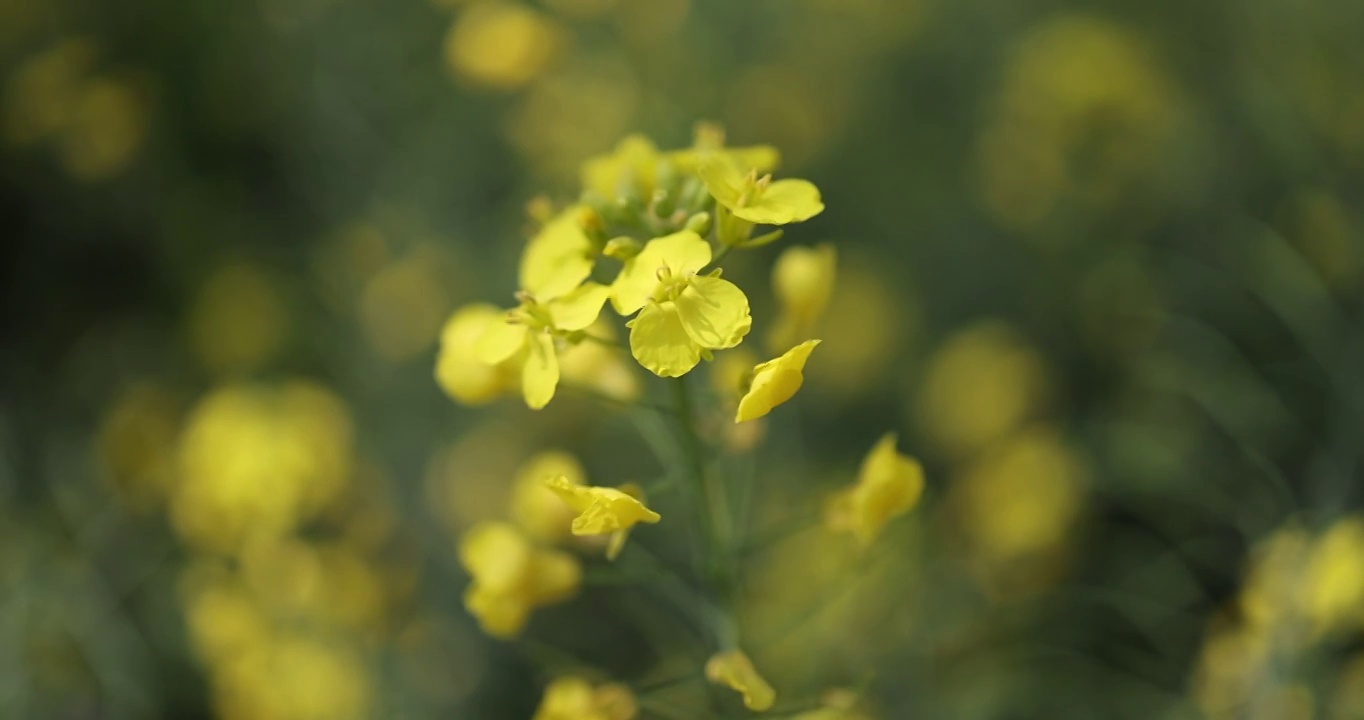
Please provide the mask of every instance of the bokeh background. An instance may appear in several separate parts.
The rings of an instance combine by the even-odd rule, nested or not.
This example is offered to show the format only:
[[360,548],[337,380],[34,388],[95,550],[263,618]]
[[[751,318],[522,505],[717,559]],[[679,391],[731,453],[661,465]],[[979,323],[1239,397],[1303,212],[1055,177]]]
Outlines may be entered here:
[[[450,402],[431,378],[440,327],[454,307],[477,299],[507,305],[532,197],[574,198],[580,164],[634,130],[681,148],[698,120],[722,122],[732,142],[776,144],[786,172],[818,183],[829,210],[789,232],[785,244],[835,243],[839,277],[801,397],[766,428],[752,523],[781,528],[853,475],[863,453],[888,429],[929,471],[924,503],[856,564],[812,524],[768,538],[745,572],[747,648],[781,691],[814,695],[835,685],[861,688],[883,718],[1364,718],[1364,526],[1358,518],[1364,439],[1364,5],[1346,0],[999,2],[988,0],[204,0],[0,0],[0,716],[19,718],[527,718],[569,646],[621,674],[649,653],[633,635],[612,629],[609,587],[542,614],[523,644],[488,640],[463,610],[454,538],[474,521],[502,513],[519,466],[547,448],[575,452],[593,478],[625,479],[651,466],[626,420],[578,397],[533,414],[514,399],[473,411]],[[734,255],[734,276],[763,283],[775,251]],[[566,620],[596,614],[586,641]],[[668,717],[662,695],[643,717]]]

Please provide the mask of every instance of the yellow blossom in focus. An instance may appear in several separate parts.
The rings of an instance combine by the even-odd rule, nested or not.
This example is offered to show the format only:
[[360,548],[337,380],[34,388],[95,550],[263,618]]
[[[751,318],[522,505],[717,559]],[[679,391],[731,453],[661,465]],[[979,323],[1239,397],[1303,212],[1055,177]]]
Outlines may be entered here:
[[772,272],[772,287],[781,312],[767,337],[768,348],[774,351],[793,345],[800,337],[808,337],[825,311],[833,292],[837,268],[836,252],[834,246],[826,243],[813,248],[795,246],[785,249],[777,259]]
[[201,287],[190,309],[188,331],[191,343],[205,367],[217,373],[243,373],[259,369],[278,352],[287,335],[289,317],[286,304],[276,281],[268,272],[252,265],[243,263],[230,263],[216,270]]
[[554,217],[529,241],[523,252],[519,267],[519,283],[522,290],[541,302],[553,300],[576,290],[591,274],[595,252],[592,244],[582,227],[584,207],[574,205]]
[[460,562],[473,579],[464,596],[465,607],[478,621],[482,629],[491,636],[507,639],[516,636],[523,628],[531,611],[538,607],[563,601],[575,595],[581,582],[581,568],[577,558],[564,552],[536,547],[516,526],[501,521],[478,524],[462,536],[459,545]]
[[775,407],[789,400],[799,389],[803,382],[803,370],[810,354],[821,341],[816,339],[806,341],[792,348],[779,357],[756,365],[753,369],[753,378],[751,384],[739,403],[735,419],[736,423],[752,420],[766,415]]
[[451,28],[445,40],[445,55],[448,67],[459,76],[488,87],[507,90],[521,87],[536,77],[546,68],[556,52],[559,42],[559,30],[550,20],[531,8],[515,2],[502,2],[489,0],[474,4],[465,10]]
[[952,455],[967,455],[988,446],[1022,425],[1038,408],[1046,394],[1046,372],[1042,359],[1011,327],[998,322],[986,320],[950,336],[928,362],[916,411],[919,424],[927,436]]
[[738,287],[716,275],[697,275],[711,260],[711,246],[693,231],[684,231],[650,241],[640,253],[626,262],[612,286],[611,301],[621,315],[639,313],[629,324],[632,355],[646,368],[662,377],[678,377],[688,372],[713,350],[729,348],[739,344],[752,327],[747,297]]
[[560,377],[556,334],[584,330],[595,322],[610,293],[608,287],[589,282],[576,290],[543,303],[523,293],[521,305],[508,313],[504,322],[497,322],[487,325],[474,347],[476,358],[492,367],[510,361],[520,368],[522,392],[527,406],[533,409],[544,408],[554,396]]
[[797,179],[772,180],[770,175],[759,176],[756,169],[740,167],[732,157],[725,155],[712,155],[702,160],[698,172],[715,201],[740,219],[756,224],[783,225],[807,220],[821,213],[824,208],[818,188],[807,180]]
[[633,694],[623,685],[612,683],[594,687],[588,680],[575,677],[558,678],[550,683],[532,720],[632,720],[638,711]]
[[643,504],[641,489],[632,485],[620,488],[592,487],[574,483],[564,475],[545,480],[546,485],[563,499],[578,515],[572,520],[571,531],[574,535],[612,535],[607,550],[607,559],[614,559],[623,547],[628,531],[638,523],[655,524],[661,520],[661,516]]
[[706,662],[705,675],[710,682],[728,687],[741,694],[745,707],[756,712],[766,711],[774,705],[776,698],[775,690],[759,675],[746,654],[736,649],[715,654]]
[[1364,621],[1364,518],[1350,517],[1336,522],[1314,543],[1298,587],[1302,607],[1317,632],[1328,632],[1345,628],[1358,628]]
[[831,530],[851,532],[864,546],[872,543],[889,520],[912,509],[922,493],[924,485],[923,469],[918,461],[896,451],[896,435],[888,432],[876,444],[862,462],[857,483],[852,487],[837,493],[830,498],[825,508],[825,523]]
[[505,312],[495,306],[480,303],[467,305],[458,309],[450,316],[441,332],[441,341],[435,369],[435,377],[440,386],[452,399],[467,405],[478,405],[490,402],[498,397],[519,387],[519,371],[510,360],[493,365],[480,361],[474,352],[475,344],[488,326],[505,321]]
[[580,462],[571,454],[560,451],[546,451],[535,455],[519,468],[512,486],[509,513],[512,519],[530,535],[540,541],[553,543],[566,539],[571,535],[570,528],[576,513],[557,493],[546,485],[546,480],[558,477],[575,486],[586,484],[586,474]]

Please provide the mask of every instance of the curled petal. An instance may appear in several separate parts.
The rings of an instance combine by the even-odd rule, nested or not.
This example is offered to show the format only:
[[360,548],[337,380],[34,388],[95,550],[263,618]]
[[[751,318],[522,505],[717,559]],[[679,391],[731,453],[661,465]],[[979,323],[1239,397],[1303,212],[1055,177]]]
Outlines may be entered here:
[[802,179],[785,179],[774,182],[762,192],[757,201],[742,207],[731,208],[735,216],[758,224],[781,225],[808,220],[822,212],[824,208],[818,188],[814,184]]
[[739,344],[749,331],[752,323],[748,300],[742,291],[732,283],[717,277],[698,276],[692,280],[676,302],[682,325],[685,331],[698,346],[710,349],[726,349]]
[[740,400],[735,422],[743,422],[764,416],[774,408],[792,398],[803,383],[803,369],[812,350],[819,344],[820,340],[810,340],[796,346],[776,359],[755,366],[753,380],[747,392]]
[[630,345],[633,356],[642,366],[661,377],[679,377],[687,373],[700,362],[701,350],[684,329],[676,305],[670,302],[648,304],[630,324]]

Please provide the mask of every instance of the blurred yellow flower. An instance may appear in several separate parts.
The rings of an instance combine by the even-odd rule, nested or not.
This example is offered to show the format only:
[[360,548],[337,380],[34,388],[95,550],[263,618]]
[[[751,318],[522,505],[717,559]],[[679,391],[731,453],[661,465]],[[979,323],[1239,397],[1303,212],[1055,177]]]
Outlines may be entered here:
[[1322,633],[1345,629],[1355,629],[1364,624],[1364,518],[1352,516],[1337,521],[1313,544],[1300,582],[1294,583],[1301,595],[1299,600],[1307,617],[1311,619],[1315,632]]
[[449,300],[437,270],[440,266],[440,251],[430,246],[418,248],[403,258],[384,267],[369,279],[360,298],[359,315],[366,338],[382,358],[395,362],[410,359],[426,350],[437,338],[442,326],[442,320],[449,309]]
[[789,400],[799,389],[803,382],[803,370],[810,354],[821,341],[816,339],[806,341],[792,348],[779,357],[754,366],[751,384],[739,403],[735,419],[736,423],[752,420],[766,415],[775,407]]
[[576,290],[543,303],[528,295],[522,295],[520,307],[510,310],[504,322],[494,322],[485,327],[474,348],[476,357],[487,365],[495,366],[510,361],[520,368],[522,392],[527,406],[533,409],[544,408],[554,396],[560,377],[556,333],[582,331],[595,322],[610,293],[609,287],[587,282]]
[[725,131],[722,126],[707,121],[696,124],[692,148],[668,152],[666,157],[678,171],[691,174],[698,173],[703,162],[715,155],[729,160],[743,170],[752,170],[762,174],[775,170],[780,161],[780,154],[776,148],[769,145],[760,145],[740,147],[726,147]]
[[171,497],[171,519],[178,533],[192,544],[222,552],[234,552],[246,536],[258,533],[281,536],[322,511],[339,496],[352,471],[353,421],[343,401],[327,389],[306,381],[291,381],[277,387],[231,385],[217,389],[203,398],[190,413],[178,445],[178,480]]
[[595,253],[593,245],[581,226],[585,207],[573,206],[563,211],[546,223],[528,243],[523,252],[519,267],[519,281],[521,290],[531,295],[539,302],[547,302],[569,293],[580,287],[591,274]]
[[4,127],[6,141],[14,145],[29,145],[48,138],[66,127],[80,102],[81,83],[93,67],[96,51],[94,44],[87,39],[78,38],[64,40],[22,63],[9,78],[5,88]]
[[576,513],[556,492],[546,485],[547,480],[558,477],[576,487],[586,483],[586,473],[576,457],[564,451],[545,451],[535,455],[518,468],[511,492],[508,515],[534,539],[550,543],[562,541],[571,536],[570,528]]
[[965,470],[954,490],[961,492],[964,501],[962,525],[987,562],[1006,565],[1054,550],[1062,544],[1079,515],[1087,473],[1086,464],[1054,429],[1034,428],[1018,433]]
[[825,243],[813,248],[795,246],[785,249],[777,259],[772,272],[772,286],[780,311],[774,324],[767,337],[768,349],[774,352],[792,346],[800,338],[809,336],[825,311],[833,292],[837,270],[836,251],[832,244]]
[[563,601],[575,595],[581,582],[581,568],[577,558],[564,552],[536,547],[516,526],[501,522],[489,522],[476,525],[461,537],[458,550],[461,563],[473,579],[464,596],[465,607],[478,621],[482,629],[491,636],[507,639],[516,636],[523,628],[531,611],[538,607]]
[[640,312],[629,324],[632,355],[646,368],[662,377],[678,377],[690,371],[709,351],[737,346],[752,327],[747,297],[738,287],[716,275],[697,275],[711,260],[710,245],[694,232],[684,231],[650,241],[639,254],[625,263],[612,287],[611,303],[622,316]]
[[146,509],[161,501],[172,486],[174,475],[174,458],[179,410],[171,393],[159,385],[145,383],[133,386],[123,393],[107,411],[101,421],[97,441],[98,453],[108,479],[127,503],[137,509]]
[[982,321],[958,332],[946,340],[929,361],[916,409],[918,422],[923,432],[946,452],[955,456],[967,455],[984,448],[1020,426],[1037,410],[1046,394],[1046,373],[1042,358],[1010,327],[997,321]]
[[888,432],[874,446],[862,462],[856,485],[832,495],[825,507],[825,524],[833,531],[850,532],[866,547],[873,542],[890,519],[907,512],[917,504],[924,487],[923,469],[918,461],[896,451],[896,435]]
[[766,711],[774,705],[776,698],[776,692],[757,672],[747,655],[740,650],[735,649],[716,654],[707,661],[705,668],[705,675],[710,682],[728,687],[741,694],[745,707],[756,712]]
[[485,404],[519,387],[519,373],[511,359],[491,366],[477,358],[474,348],[478,340],[490,325],[505,322],[506,312],[492,305],[479,303],[462,306],[450,316],[441,332],[441,341],[435,369],[436,380],[447,395],[458,402],[468,405]]
[[568,504],[578,515],[572,520],[571,531],[574,535],[612,535],[607,551],[607,559],[614,559],[623,547],[628,531],[638,523],[655,524],[661,520],[661,516],[644,505],[640,488],[631,485],[620,488],[592,487],[574,483],[568,477],[559,476],[545,480],[546,485]]
[[636,197],[647,201],[653,193],[661,154],[653,142],[643,135],[632,134],[619,141],[612,151],[589,158],[583,165],[580,178],[583,189],[607,199],[622,197]]
[[701,162],[698,172],[715,201],[740,219],[757,224],[780,225],[804,221],[821,213],[824,208],[818,188],[808,181],[800,179],[786,179],[773,181],[770,175],[759,176],[757,169],[740,167],[732,156],[725,155],[711,155]]
[[370,716],[371,682],[362,659],[356,652],[339,642],[330,642],[295,632],[284,632],[267,643],[249,648],[245,653],[214,669],[211,675],[215,705],[220,717],[230,720],[357,720]]
[[74,101],[69,118],[62,132],[59,146],[63,164],[73,178],[88,182],[104,180],[124,169],[141,147],[147,132],[147,99],[127,82],[110,78],[97,78],[84,83]]
[[623,685],[612,683],[594,686],[587,680],[575,677],[558,678],[550,683],[532,720],[632,720],[637,713],[636,701],[630,690]]
[[491,88],[507,90],[519,88],[538,76],[549,64],[558,49],[560,32],[553,22],[535,10],[519,3],[487,0],[472,5],[462,12],[445,39],[445,58],[450,69],[458,76]]
[[206,368],[217,373],[245,373],[260,369],[277,354],[287,336],[289,323],[288,308],[275,278],[265,270],[250,264],[233,262],[216,269],[203,284],[190,308],[188,331],[191,345]]
[[632,401],[640,397],[642,390],[637,367],[616,347],[610,346],[617,341],[618,332],[612,323],[600,319],[585,331],[596,340],[581,342],[570,346],[561,352],[559,359],[562,380],[571,386],[586,389],[623,402]]

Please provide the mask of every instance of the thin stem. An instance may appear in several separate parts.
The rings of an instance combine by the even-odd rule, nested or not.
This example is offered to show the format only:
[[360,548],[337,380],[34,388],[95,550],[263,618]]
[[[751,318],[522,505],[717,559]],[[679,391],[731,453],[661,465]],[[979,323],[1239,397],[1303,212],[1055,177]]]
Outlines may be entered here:
[[685,454],[693,484],[695,505],[704,548],[701,554],[703,567],[699,568],[704,582],[721,605],[716,607],[714,630],[718,644],[727,649],[738,642],[732,610],[734,581],[728,564],[725,559],[726,543],[720,532],[718,521],[726,516],[727,511],[723,488],[716,487],[707,467],[700,440],[696,430],[696,419],[685,377],[678,377],[672,383]]
[[560,387],[618,407],[644,409],[670,415],[675,414],[675,409],[671,407],[640,400],[627,400],[610,395],[588,386],[561,382]]

